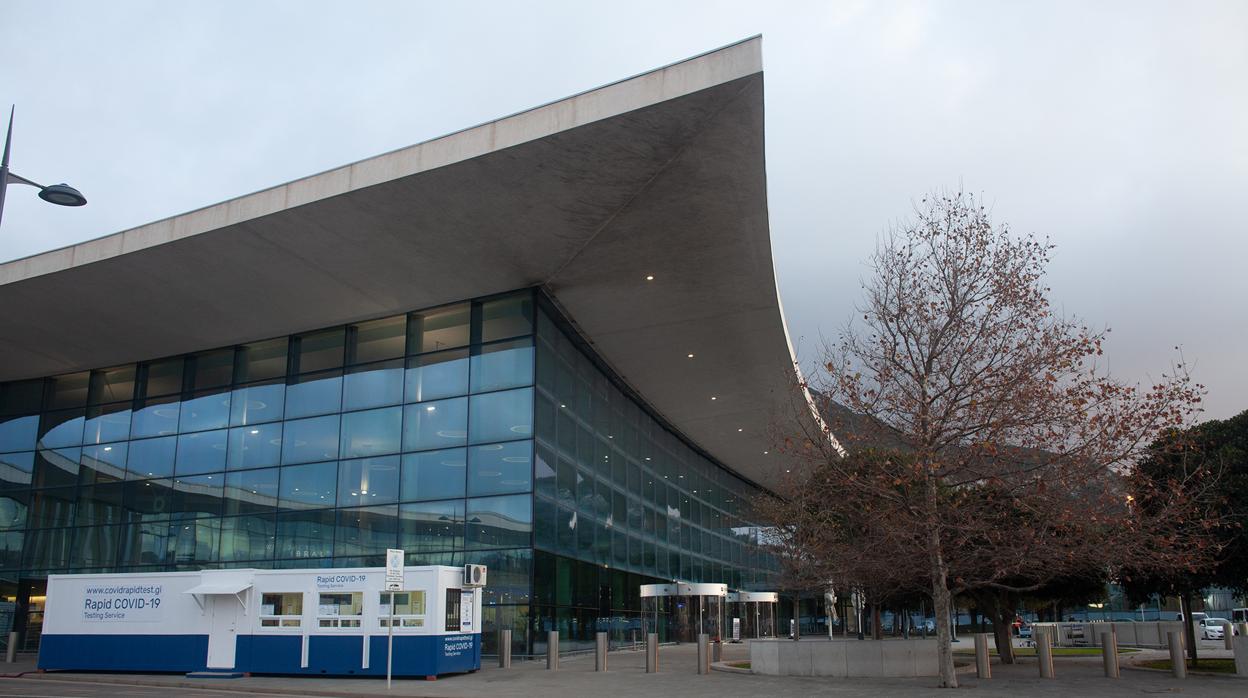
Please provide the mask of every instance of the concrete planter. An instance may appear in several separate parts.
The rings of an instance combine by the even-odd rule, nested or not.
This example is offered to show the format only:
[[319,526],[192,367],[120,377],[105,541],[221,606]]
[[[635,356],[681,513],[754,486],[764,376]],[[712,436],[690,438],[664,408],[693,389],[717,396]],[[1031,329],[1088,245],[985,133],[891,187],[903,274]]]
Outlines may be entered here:
[[845,640],[814,639],[795,641],[783,639],[750,640],[751,669],[755,674],[796,676],[865,677],[905,677],[934,676],[938,674],[937,641],[933,639]]

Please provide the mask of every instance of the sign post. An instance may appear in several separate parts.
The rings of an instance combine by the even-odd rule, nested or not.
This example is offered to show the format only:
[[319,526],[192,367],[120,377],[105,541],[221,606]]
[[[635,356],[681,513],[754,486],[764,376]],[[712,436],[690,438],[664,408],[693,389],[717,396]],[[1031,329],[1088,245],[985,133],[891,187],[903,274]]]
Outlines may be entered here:
[[393,630],[395,619],[395,602],[396,592],[402,590],[404,575],[404,551],[400,549],[387,549],[386,555],[385,588],[390,598],[390,611],[388,623],[387,676],[387,691],[391,689],[392,673],[393,643]]

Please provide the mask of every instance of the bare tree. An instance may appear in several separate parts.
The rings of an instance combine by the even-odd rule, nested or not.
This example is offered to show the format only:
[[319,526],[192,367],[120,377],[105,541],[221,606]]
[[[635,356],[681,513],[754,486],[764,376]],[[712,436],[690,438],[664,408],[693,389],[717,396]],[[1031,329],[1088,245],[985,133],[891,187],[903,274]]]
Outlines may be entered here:
[[[816,381],[819,393],[855,419],[809,422],[783,441],[785,453],[804,462],[802,481],[782,495],[771,512],[777,522],[797,514],[783,503],[802,503],[815,510],[787,523],[823,526],[823,535],[803,531],[801,538],[832,559],[822,569],[867,583],[901,588],[919,579],[931,596],[936,619],[942,686],[957,686],[951,649],[950,609],[952,595],[983,590],[1030,592],[1061,576],[1131,562],[1161,567],[1195,564],[1172,543],[1183,533],[1166,528],[1165,518],[1147,518],[1127,503],[1122,477],[1159,430],[1181,425],[1197,411],[1203,388],[1192,383],[1180,364],[1149,388],[1114,380],[1097,364],[1105,334],[1053,313],[1043,280],[1052,244],[993,225],[987,212],[968,194],[927,197],[916,208],[916,220],[886,234],[870,261],[874,274],[865,284],[860,323],[847,327],[839,341],[826,346],[825,374]],[[853,455],[883,436],[897,448],[886,452]],[[1190,505],[1186,500],[1172,502],[1168,512]],[[852,452],[845,458],[832,433]]]

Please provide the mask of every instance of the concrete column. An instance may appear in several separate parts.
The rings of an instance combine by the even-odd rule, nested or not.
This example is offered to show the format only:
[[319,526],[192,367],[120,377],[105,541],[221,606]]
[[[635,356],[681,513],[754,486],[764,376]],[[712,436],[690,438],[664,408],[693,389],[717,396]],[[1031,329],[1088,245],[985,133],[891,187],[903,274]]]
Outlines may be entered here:
[[1187,673],[1184,654],[1183,639],[1184,634],[1183,630],[1167,631],[1167,643],[1169,647],[1170,656],[1172,663],[1172,670],[1175,678],[1186,678]]
[[646,643],[646,673],[657,673],[659,665],[658,642],[657,633],[648,633]]
[[557,671],[559,667],[559,631],[548,631],[547,670]]
[[722,661],[722,641],[717,640],[712,643],[712,651],[711,662],[716,663]]
[[512,630],[508,628],[506,629],[500,629],[498,633],[498,660],[500,668],[511,668],[512,636]]
[[977,677],[981,679],[987,679],[991,678],[991,672],[990,657],[988,643],[989,635],[984,633],[976,633],[974,637]]
[[1036,635],[1036,642],[1037,654],[1039,661],[1040,678],[1055,678],[1052,651],[1051,639],[1048,632],[1044,632]]
[[700,633],[697,637],[697,673],[701,675],[709,673],[709,635],[705,633]]
[[1236,674],[1242,677],[1248,677],[1248,628],[1243,628],[1241,632],[1240,636],[1234,637],[1234,663]]
[[597,632],[595,637],[596,641],[595,652],[595,671],[602,672],[607,670],[608,636],[608,632]]
[[1104,671],[1107,678],[1120,678],[1120,670],[1118,656],[1118,646],[1116,632],[1111,630],[1101,634],[1101,643],[1103,654]]

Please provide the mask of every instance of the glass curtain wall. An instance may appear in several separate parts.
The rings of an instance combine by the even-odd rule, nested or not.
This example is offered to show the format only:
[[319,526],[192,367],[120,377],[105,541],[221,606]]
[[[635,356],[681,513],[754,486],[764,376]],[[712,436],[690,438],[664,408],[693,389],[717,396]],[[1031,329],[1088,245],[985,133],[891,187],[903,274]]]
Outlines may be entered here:
[[0,385],[0,622],[23,632],[29,648],[37,643],[47,573],[188,570],[229,567],[382,566],[386,547],[405,548],[408,564],[488,564],[491,582],[485,593],[487,623],[505,622],[526,629],[531,592],[535,292],[526,291],[252,343],[111,368]]
[[724,583],[735,589],[766,589],[774,563],[754,545],[758,532],[745,510],[756,489],[706,457],[657,420],[598,363],[543,297],[532,289],[427,310],[151,361],[0,385],[0,638],[10,627],[23,633],[26,648],[37,647],[47,573],[159,571],[235,567],[267,568],[381,566],[386,547],[404,548],[409,565],[482,563],[490,567],[484,606],[485,652],[492,653],[498,627],[512,627],[515,653],[544,653],[545,630],[560,629],[566,650],[590,647],[596,630],[609,630],[615,644],[641,640],[639,585],[668,580]]
[[545,630],[560,629],[561,643],[573,650],[592,645],[594,631],[610,631],[614,643],[644,642],[638,593],[640,584],[669,580],[724,583],[735,589],[766,589],[776,565],[755,546],[759,528],[748,520],[748,503],[758,490],[696,450],[652,416],[593,360],[545,301],[538,310],[535,431],[537,443],[534,482],[534,610],[536,646],[544,642]]

